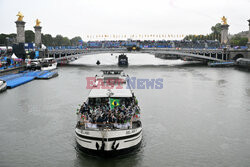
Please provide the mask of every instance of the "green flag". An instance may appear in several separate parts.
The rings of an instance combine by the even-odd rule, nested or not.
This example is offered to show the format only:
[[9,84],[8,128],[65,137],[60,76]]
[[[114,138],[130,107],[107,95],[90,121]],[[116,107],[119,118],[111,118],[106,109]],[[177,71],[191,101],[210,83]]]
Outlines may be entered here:
[[110,105],[111,109],[115,108],[115,107],[120,105],[119,99],[110,98],[109,101],[110,99]]

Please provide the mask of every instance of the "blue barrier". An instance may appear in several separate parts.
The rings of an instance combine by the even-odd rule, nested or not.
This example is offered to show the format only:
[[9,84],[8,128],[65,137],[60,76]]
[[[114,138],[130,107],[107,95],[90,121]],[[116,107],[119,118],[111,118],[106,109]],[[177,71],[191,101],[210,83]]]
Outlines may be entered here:
[[22,74],[25,76],[37,77],[42,74],[48,72],[46,71],[26,71]]
[[7,82],[7,81],[15,79],[22,76],[22,74],[8,74],[10,75],[5,75],[0,77],[0,79],[1,79]]
[[7,86],[7,88],[13,88],[28,82],[32,81],[34,78],[35,77],[20,77],[15,79],[7,81],[6,80]]
[[58,73],[56,72],[52,72],[48,71],[48,72],[38,76],[37,78],[40,79],[48,79],[58,75]]
[[37,78],[38,79],[49,79],[53,77],[58,75],[57,72],[45,71],[24,71],[24,72],[16,74],[11,74],[3,76],[0,77],[0,79],[6,81],[7,85],[7,88],[13,88],[19,86],[23,84],[31,81]]

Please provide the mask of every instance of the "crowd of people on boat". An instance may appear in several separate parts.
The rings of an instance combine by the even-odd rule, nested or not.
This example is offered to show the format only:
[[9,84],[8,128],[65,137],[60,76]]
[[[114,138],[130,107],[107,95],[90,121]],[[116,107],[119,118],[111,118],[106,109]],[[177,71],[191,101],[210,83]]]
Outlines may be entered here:
[[138,105],[138,101],[135,99],[132,101],[130,105],[125,105],[125,103],[114,107],[111,107],[110,103],[108,102],[104,104],[97,106],[92,105],[94,106],[88,105],[85,101],[84,103],[81,107],[78,114],[79,114],[79,124],[84,124],[86,128],[99,128],[104,126],[102,125],[108,126],[111,128],[123,129],[127,129],[131,127],[133,121],[136,121],[140,119],[140,109]]

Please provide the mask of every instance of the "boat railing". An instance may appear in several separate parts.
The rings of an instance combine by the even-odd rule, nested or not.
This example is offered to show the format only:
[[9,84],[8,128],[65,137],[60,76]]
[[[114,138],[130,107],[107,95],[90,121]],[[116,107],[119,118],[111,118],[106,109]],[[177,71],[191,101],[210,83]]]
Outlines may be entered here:
[[84,130],[84,129],[95,130],[108,129],[115,130],[119,130],[132,129],[137,128],[141,126],[141,124],[139,120],[135,120],[137,121],[132,121],[125,123],[92,123],[85,121],[86,122],[81,122],[79,121],[77,125],[77,128]]

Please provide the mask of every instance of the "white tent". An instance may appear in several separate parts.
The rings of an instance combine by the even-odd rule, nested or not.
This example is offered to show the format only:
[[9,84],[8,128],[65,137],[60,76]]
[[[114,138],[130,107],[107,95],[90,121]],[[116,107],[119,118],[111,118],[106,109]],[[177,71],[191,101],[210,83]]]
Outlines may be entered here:
[[46,49],[46,47],[43,43],[42,45],[42,49]]
[[18,58],[15,54],[14,52],[11,57],[13,59],[17,59]]

